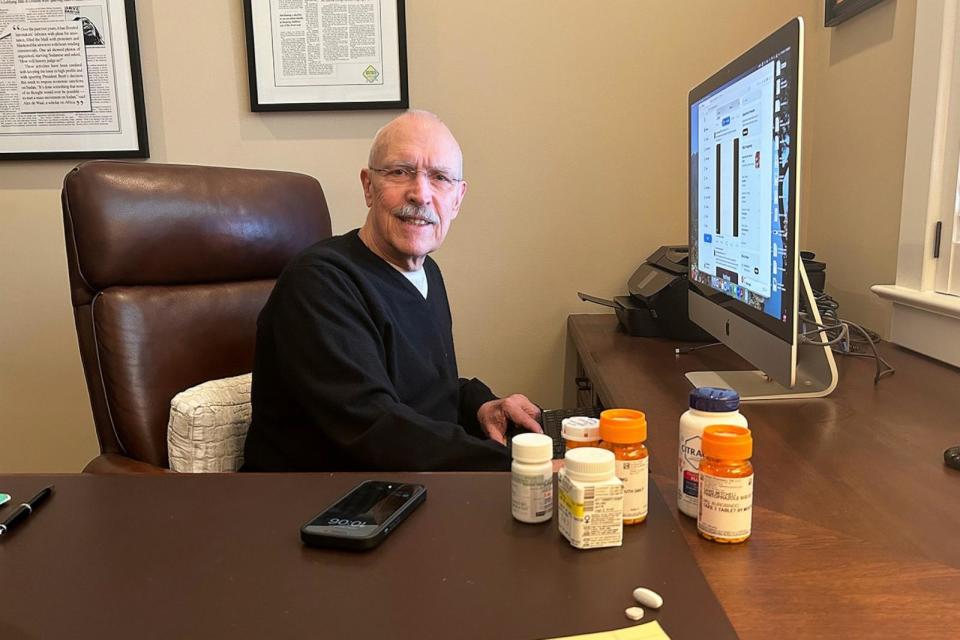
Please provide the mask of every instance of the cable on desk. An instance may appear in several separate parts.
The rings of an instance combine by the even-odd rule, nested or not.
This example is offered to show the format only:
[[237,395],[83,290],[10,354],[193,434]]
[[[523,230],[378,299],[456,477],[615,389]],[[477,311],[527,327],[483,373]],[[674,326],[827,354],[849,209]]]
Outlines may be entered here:
[[[843,320],[839,315],[839,304],[828,294],[821,292],[814,292],[815,301],[823,323],[815,322],[806,312],[801,312],[800,316],[803,323],[817,327],[816,329],[799,333],[801,343],[816,346],[829,346],[834,353],[847,356],[874,358],[876,363],[874,381],[876,385],[882,378],[894,374],[896,369],[881,356],[876,346],[881,340],[880,336],[874,332],[848,320]],[[826,334],[828,339],[823,341],[810,340],[808,336],[822,332]],[[859,332],[863,339],[851,337],[850,328]],[[868,347],[872,353],[864,353],[857,351]],[[836,337],[830,338],[830,332],[838,331]]]
[[691,346],[683,347],[675,347],[675,355],[685,354],[694,351],[710,347],[718,346],[722,343],[718,342],[713,342],[711,343],[703,344]]

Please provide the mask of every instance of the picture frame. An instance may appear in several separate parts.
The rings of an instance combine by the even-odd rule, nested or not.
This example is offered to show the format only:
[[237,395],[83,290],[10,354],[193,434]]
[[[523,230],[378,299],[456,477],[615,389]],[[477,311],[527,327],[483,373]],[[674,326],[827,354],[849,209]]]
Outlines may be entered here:
[[869,8],[878,4],[884,0],[825,0],[825,10],[824,27],[833,27],[864,11]]
[[6,94],[16,100],[15,108],[5,107],[0,114],[0,160],[84,159],[89,158],[148,158],[149,149],[137,26],[135,0],[28,0],[18,3],[0,3],[0,39],[9,38],[10,46],[0,48],[0,56],[9,55],[9,60],[0,59],[0,66],[14,71],[0,80]]
[[291,9],[280,0],[244,0],[250,107],[252,112],[330,110],[407,109],[409,105],[407,74],[405,11],[405,0],[355,0],[351,2],[305,3],[303,11]]

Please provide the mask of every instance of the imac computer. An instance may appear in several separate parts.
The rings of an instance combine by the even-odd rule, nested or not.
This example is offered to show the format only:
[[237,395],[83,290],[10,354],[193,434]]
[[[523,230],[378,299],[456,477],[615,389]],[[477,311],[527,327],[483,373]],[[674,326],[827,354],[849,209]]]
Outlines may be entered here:
[[803,21],[798,16],[689,92],[689,318],[762,371],[690,372],[686,377],[696,386],[717,386],[736,389],[744,401],[827,396],[837,385],[836,365],[825,334],[819,331],[820,318],[799,254],[800,203],[799,199],[803,44]]

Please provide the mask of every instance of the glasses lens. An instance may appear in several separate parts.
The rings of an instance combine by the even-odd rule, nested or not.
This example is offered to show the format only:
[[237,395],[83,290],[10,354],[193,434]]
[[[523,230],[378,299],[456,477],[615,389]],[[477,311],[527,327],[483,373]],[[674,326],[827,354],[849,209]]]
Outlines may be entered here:
[[450,191],[460,179],[452,177],[449,173],[442,170],[429,169],[425,170],[420,170],[410,167],[396,166],[394,167],[387,167],[373,170],[383,176],[386,181],[392,184],[399,185],[407,185],[415,181],[420,173],[424,174],[430,183],[432,188],[439,191]]

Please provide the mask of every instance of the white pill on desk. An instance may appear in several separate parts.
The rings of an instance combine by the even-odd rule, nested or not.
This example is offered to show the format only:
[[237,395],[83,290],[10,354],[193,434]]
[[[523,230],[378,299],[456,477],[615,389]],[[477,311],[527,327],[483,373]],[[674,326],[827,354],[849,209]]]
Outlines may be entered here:
[[643,618],[644,614],[644,610],[639,607],[630,607],[625,610],[625,614],[630,620],[637,621]]
[[663,598],[655,592],[646,588],[641,587],[635,589],[633,592],[634,599],[640,604],[649,608],[658,609],[663,605]]

